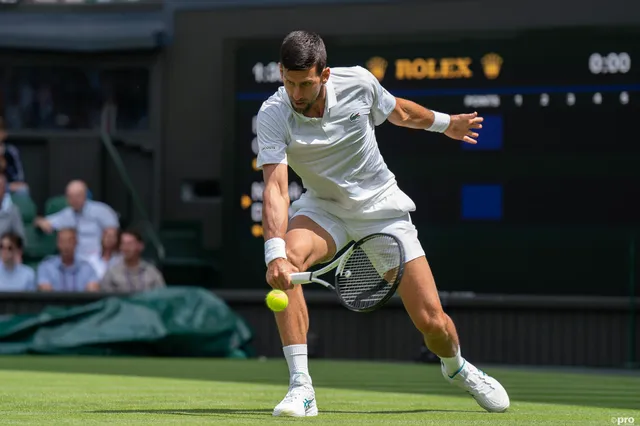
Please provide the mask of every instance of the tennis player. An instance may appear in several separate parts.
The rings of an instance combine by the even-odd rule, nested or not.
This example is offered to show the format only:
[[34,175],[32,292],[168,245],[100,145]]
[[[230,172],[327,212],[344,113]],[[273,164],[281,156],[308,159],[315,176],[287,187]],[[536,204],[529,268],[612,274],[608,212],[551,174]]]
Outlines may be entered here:
[[[462,357],[454,323],[443,311],[432,273],[409,213],[415,210],[415,204],[398,186],[394,176],[385,163],[377,145],[375,127],[387,120],[397,126],[442,133],[452,139],[475,144],[483,118],[473,114],[449,115],[427,109],[408,100],[395,97],[385,90],[369,71],[359,66],[334,68],[327,67],[327,54],[322,37],[310,32],[296,31],[286,36],[281,46],[280,63],[283,86],[262,104],[257,117],[258,165],[263,171],[265,186],[263,198],[263,222],[265,245],[266,279],[271,287],[288,291],[289,307],[275,316],[290,374],[289,391],[273,412],[274,416],[316,416],[318,412],[308,364],[306,339],[309,325],[308,313],[301,285],[291,285],[290,274],[304,271],[316,264],[327,262],[350,241],[378,232],[389,233],[399,238],[405,249],[405,270],[398,292],[414,325],[423,335],[427,347],[440,358],[444,379],[469,392],[481,407],[490,412],[504,412],[510,404],[507,392],[497,380],[478,369]],[[291,217],[289,221],[288,165],[300,176],[307,191],[291,205]]]

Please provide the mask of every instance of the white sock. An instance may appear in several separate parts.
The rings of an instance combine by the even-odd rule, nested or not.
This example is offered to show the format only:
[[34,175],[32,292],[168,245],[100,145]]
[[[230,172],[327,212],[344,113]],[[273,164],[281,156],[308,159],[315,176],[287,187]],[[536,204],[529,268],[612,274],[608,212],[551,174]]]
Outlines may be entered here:
[[447,374],[451,377],[458,373],[461,368],[464,364],[464,360],[461,356],[461,351],[459,345],[456,355],[453,357],[440,357],[441,360],[445,367]]
[[287,362],[290,374],[290,377],[292,377],[296,374],[304,374],[310,378],[308,367],[307,344],[296,344],[283,347],[283,351]]

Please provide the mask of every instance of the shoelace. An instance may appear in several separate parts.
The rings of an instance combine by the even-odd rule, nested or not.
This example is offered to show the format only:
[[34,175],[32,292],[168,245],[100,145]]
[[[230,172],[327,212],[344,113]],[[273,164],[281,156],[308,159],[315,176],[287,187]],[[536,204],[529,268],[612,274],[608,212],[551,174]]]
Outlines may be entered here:
[[292,402],[300,398],[301,397],[305,387],[304,385],[296,385],[290,387],[288,392],[283,400],[283,402]]
[[[488,380],[485,372],[481,370],[477,369],[476,370],[471,372],[471,373],[466,379],[471,385],[471,389],[476,393],[482,395],[486,395],[491,391],[495,389],[494,385]],[[467,392],[472,393],[471,390]]]

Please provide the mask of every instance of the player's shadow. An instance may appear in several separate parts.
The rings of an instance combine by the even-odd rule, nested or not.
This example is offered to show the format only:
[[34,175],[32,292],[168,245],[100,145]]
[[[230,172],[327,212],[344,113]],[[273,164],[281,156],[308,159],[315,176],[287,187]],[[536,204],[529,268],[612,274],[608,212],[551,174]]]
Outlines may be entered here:
[[[249,409],[217,408],[208,408],[206,409],[147,409],[125,410],[102,410],[88,412],[92,414],[152,414],[181,415],[201,416],[214,415],[251,415],[272,416],[272,409]],[[437,409],[392,410],[378,410],[374,411],[352,410],[327,410],[323,409],[321,413],[336,414],[342,414],[375,415],[388,414],[392,415],[405,414],[436,413],[454,412],[463,413],[477,413],[482,414],[486,411],[476,410],[459,410]]]

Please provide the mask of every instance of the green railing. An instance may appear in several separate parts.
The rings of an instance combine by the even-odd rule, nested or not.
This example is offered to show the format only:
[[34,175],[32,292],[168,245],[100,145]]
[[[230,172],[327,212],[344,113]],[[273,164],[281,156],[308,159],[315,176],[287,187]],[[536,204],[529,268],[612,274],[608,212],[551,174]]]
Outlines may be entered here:
[[101,140],[106,150],[114,164],[119,175],[127,191],[127,196],[131,199],[144,227],[145,234],[154,247],[158,260],[163,263],[165,256],[165,248],[154,226],[138,192],[132,182],[127,171],[123,161],[115,146],[111,137],[108,133],[103,131],[101,134]]

